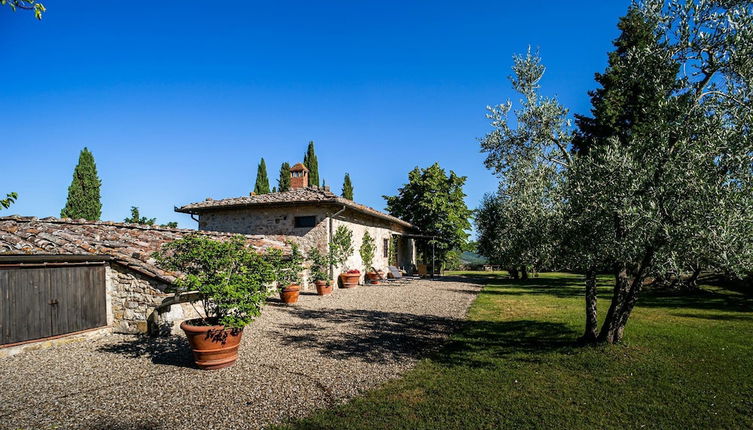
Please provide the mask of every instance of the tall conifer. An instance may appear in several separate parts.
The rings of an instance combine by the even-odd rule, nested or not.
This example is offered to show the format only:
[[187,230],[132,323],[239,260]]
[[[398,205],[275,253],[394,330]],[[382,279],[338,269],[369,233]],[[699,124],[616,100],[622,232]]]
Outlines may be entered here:
[[347,199],[352,200],[353,200],[353,188],[349,174],[350,173],[346,173],[345,175],[343,184],[342,189],[342,196]]
[[257,173],[256,181],[254,189],[254,193],[258,195],[270,193],[270,187],[267,172],[265,161],[262,157],[258,166]]
[[278,191],[282,192],[290,190],[291,183],[291,179],[290,166],[288,162],[283,162],[280,168],[278,183]]
[[93,220],[99,220],[101,215],[101,208],[100,193],[101,181],[98,176],[95,161],[92,153],[85,147],[80,153],[78,164],[74,169],[72,181],[68,189],[68,195],[66,205],[61,211],[61,217],[65,218]]
[[310,141],[305,155],[303,164],[309,169],[309,185],[319,186],[320,181],[318,169],[318,162],[317,157],[315,153],[314,146],[314,142]]

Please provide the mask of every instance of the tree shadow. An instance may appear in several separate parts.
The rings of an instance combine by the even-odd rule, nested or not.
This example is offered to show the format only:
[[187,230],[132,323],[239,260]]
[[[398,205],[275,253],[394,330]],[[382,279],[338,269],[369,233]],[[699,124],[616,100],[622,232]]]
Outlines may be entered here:
[[[384,363],[408,357],[417,358],[441,346],[442,340],[459,326],[460,320],[452,318],[404,313],[386,312],[374,310],[329,309],[320,310],[311,309],[280,309],[298,318],[301,322],[281,324],[275,334],[282,344],[314,350],[323,355],[340,359],[356,358],[366,362]],[[317,321],[328,324],[336,324],[346,326],[337,330],[329,330]]]
[[191,349],[187,339],[182,336],[156,337],[151,337],[144,335],[134,335],[129,339],[115,343],[103,345],[97,348],[98,352],[117,354],[132,358],[149,358],[153,364],[168,365],[180,367],[197,368],[194,362]]
[[[467,321],[451,341],[438,353],[431,356],[432,360],[451,366],[480,367],[497,367],[499,363],[494,363],[493,359],[513,355],[558,352],[562,353],[573,352],[581,347],[576,340],[579,334],[571,327],[563,323],[546,322],[531,320],[515,320],[513,321]],[[528,356],[526,361],[543,361],[543,356],[540,360]]]
[[725,294],[707,290],[702,289],[692,292],[657,290],[650,290],[646,291],[639,297],[637,307],[654,307],[677,308],[742,312],[753,312],[753,299],[745,296]]

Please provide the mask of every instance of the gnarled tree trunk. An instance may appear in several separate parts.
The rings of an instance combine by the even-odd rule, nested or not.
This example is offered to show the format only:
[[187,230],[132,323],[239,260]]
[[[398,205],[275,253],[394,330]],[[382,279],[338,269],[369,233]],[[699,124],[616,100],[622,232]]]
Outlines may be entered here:
[[598,333],[597,330],[598,321],[597,316],[597,298],[596,275],[595,268],[589,268],[586,273],[585,286],[585,297],[586,325],[584,333],[580,340],[583,343],[592,343],[596,341]]
[[527,280],[528,278],[528,269],[526,265],[522,265],[521,268],[521,279],[523,280]]

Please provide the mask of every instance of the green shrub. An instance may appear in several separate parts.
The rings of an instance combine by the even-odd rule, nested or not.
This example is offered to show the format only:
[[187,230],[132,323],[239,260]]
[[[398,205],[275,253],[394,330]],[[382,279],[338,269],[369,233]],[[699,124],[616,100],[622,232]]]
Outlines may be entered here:
[[220,324],[228,328],[242,328],[250,323],[261,314],[261,310],[270,292],[267,285],[276,280],[274,259],[270,253],[260,254],[247,247],[242,236],[238,236],[226,241],[216,241],[197,234],[165,244],[160,251],[154,254],[159,266],[166,270],[181,272],[174,284],[178,292],[197,291],[204,308],[204,315],[199,323],[206,325]]

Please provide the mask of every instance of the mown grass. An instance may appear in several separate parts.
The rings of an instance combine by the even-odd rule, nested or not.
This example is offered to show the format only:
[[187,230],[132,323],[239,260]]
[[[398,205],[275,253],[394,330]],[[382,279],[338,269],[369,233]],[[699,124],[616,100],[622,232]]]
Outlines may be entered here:
[[[624,344],[616,346],[580,347],[573,343],[582,331],[583,309],[582,282],[575,274],[547,273],[525,282],[504,279],[500,274],[466,273],[471,279],[486,285],[470,309],[468,322],[453,336],[447,346],[422,361],[406,375],[345,404],[326,409],[286,426],[293,429],[344,428],[394,429],[501,428],[753,428],[753,298],[742,293],[704,285],[703,291],[691,295],[665,292],[644,292],[627,328]],[[610,281],[607,277],[600,279],[600,303],[602,314],[608,304]]]

